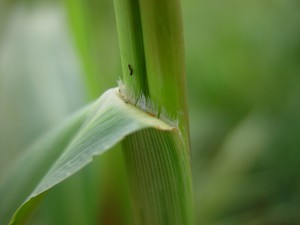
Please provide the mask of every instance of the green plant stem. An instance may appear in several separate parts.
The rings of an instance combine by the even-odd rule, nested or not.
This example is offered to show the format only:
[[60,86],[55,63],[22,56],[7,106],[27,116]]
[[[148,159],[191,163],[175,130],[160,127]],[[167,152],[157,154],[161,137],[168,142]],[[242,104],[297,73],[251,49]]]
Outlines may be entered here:
[[133,205],[136,224],[145,225],[187,225],[192,224],[192,213],[190,177],[189,161],[185,149],[182,145],[183,143],[180,139],[177,132],[163,132],[153,129],[148,129],[136,133],[126,138],[123,144],[125,159],[130,177],[134,205]]
[[[192,214],[192,202],[189,154],[189,132],[186,96],[185,70],[183,37],[180,4],[178,0],[161,1],[157,0],[114,0],[121,55],[125,90],[124,95],[133,104],[176,127],[176,131],[168,132],[162,132],[152,129],[140,131],[127,137],[123,143],[123,150],[131,183],[136,225],[189,225],[193,223]],[[128,68],[129,64],[133,71]]]

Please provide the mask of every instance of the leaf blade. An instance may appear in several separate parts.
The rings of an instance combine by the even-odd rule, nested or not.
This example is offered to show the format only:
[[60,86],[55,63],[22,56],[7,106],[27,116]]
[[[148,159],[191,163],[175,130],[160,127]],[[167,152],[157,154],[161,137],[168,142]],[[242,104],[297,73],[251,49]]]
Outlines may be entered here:
[[[80,129],[73,138],[71,142],[54,164],[35,189],[22,204],[16,212],[10,222],[10,224],[21,224],[33,209],[29,205],[35,205],[41,195],[54,186],[66,179],[91,162],[94,156],[101,154],[109,149],[120,141],[126,136],[136,131],[150,127],[163,130],[171,130],[175,129],[164,122],[156,118],[151,116],[132,105],[124,102],[120,95],[119,96],[118,88],[107,90],[89,109],[89,114]],[[6,194],[5,190],[1,192],[1,197]]]
[[[112,147],[128,135],[138,130],[152,126],[164,130],[170,130],[174,129],[165,123],[155,118],[148,115],[130,104],[126,103],[118,96],[117,89],[113,89],[103,94],[97,103],[101,106],[96,111],[94,115],[90,118],[76,136],[71,144],[63,155],[59,159],[49,172],[45,180],[55,180],[55,182],[50,181],[41,183],[32,196],[33,197],[54,185],[61,180],[65,179],[72,174],[76,172],[91,161],[94,156],[102,154],[106,150]],[[90,143],[90,146],[81,146],[86,143]],[[103,131],[110,128],[109,132]],[[80,161],[78,160],[77,156],[81,157]],[[111,115],[106,114],[108,111]],[[109,135],[113,133],[113,137]],[[98,145],[98,149],[94,147]]]

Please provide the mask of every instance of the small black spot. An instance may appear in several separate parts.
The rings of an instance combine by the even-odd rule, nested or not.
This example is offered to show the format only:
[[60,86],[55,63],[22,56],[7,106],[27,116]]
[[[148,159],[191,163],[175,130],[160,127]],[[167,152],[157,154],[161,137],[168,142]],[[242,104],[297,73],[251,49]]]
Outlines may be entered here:
[[128,67],[130,71],[130,75],[131,77],[133,73],[133,69],[132,69],[130,64],[128,64]]

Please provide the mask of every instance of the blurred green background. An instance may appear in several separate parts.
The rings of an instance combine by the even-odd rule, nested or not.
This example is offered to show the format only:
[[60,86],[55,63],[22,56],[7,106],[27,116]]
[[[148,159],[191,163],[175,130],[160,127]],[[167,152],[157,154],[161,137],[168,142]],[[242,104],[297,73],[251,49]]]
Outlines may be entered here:
[[[184,23],[192,153],[192,166],[195,204],[196,224],[211,225],[300,225],[300,20],[300,0],[182,0]],[[38,137],[61,122],[64,118],[101,94],[105,90],[116,85],[117,79],[122,76],[113,3],[109,0],[72,0],[58,1],[16,0],[0,0],[0,180],[14,160]],[[50,192],[30,223],[46,225],[59,224],[103,224],[107,225],[132,224],[128,191],[120,147],[96,159],[95,162]]]

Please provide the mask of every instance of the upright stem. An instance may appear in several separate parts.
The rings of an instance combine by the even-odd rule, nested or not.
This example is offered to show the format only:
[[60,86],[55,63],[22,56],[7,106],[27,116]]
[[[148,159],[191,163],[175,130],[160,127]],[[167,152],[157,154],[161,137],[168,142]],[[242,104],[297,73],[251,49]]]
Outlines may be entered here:
[[124,86],[120,88],[123,96],[129,102],[174,126],[178,130],[171,132],[165,132],[152,129],[141,131],[127,137],[123,143],[123,150],[132,188],[132,192],[136,224],[143,225],[192,225],[192,202],[189,151],[189,134],[186,91],[183,34],[181,13],[179,0],[170,0],[166,1],[156,0],[114,0],[122,62]]

